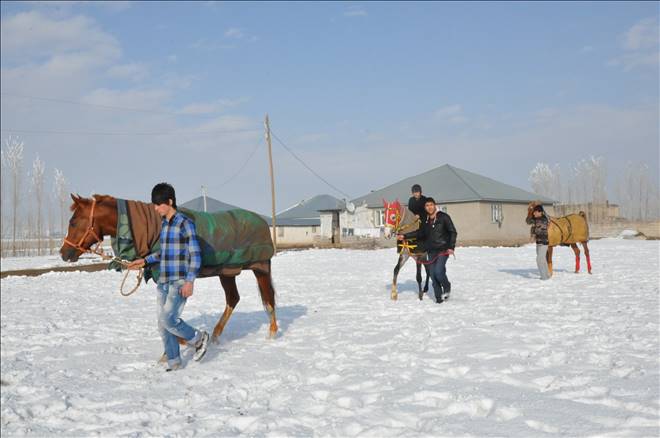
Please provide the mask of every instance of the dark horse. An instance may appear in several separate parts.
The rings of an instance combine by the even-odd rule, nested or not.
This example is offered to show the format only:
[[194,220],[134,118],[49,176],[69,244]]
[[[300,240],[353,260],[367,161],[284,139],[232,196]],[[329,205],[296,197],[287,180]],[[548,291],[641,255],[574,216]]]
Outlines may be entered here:
[[[419,300],[423,300],[423,294],[428,291],[429,275],[429,266],[422,261],[426,257],[426,253],[420,247],[416,241],[411,241],[405,240],[397,244],[399,256],[397,263],[394,269],[393,280],[391,292],[391,299],[396,301],[398,297],[397,284],[397,278],[400,270],[405,264],[410,257],[416,262],[416,278],[418,285],[418,294]],[[420,224],[419,218],[411,212],[397,200],[393,202],[388,202],[383,199],[385,211],[385,237],[388,238],[393,234],[403,234],[418,230]],[[426,282],[422,290],[422,282],[421,267],[423,263],[426,273]]]
[[[105,195],[94,195],[92,199],[71,195],[73,202],[70,208],[74,215],[70,220],[67,235],[60,251],[63,261],[76,262],[83,252],[88,252],[94,243],[100,243],[106,235],[117,236],[118,212],[116,198]],[[198,278],[214,276],[219,276],[226,298],[226,306],[223,314],[220,318],[213,331],[213,341],[217,342],[232,313],[240,299],[235,278],[242,270],[252,270],[256,277],[262,301],[270,320],[269,334],[271,338],[275,336],[278,329],[275,312],[275,292],[271,280],[270,259],[245,266],[227,268],[202,266]],[[271,235],[268,226],[263,220],[263,230],[259,230],[259,235]],[[160,233],[160,221],[156,221],[159,227],[155,232]],[[140,258],[147,254],[138,254]],[[178,341],[183,344],[183,340]]]

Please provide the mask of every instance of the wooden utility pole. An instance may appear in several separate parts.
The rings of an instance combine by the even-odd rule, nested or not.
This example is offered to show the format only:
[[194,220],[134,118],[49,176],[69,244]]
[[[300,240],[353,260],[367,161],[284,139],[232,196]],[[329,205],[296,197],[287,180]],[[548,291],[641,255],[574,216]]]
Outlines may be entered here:
[[269,118],[266,113],[265,122],[265,135],[268,148],[269,165],[271,184],[272,213],[272,233],[273,243],[275,251],[277,251],[277,241],[276,218],[275,195],[274,174],[272,156],[271,134],[270,131]]

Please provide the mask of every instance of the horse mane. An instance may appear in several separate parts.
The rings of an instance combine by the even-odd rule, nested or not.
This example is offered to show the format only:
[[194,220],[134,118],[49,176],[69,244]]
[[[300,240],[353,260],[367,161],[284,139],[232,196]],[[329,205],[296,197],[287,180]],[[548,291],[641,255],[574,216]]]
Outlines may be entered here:
[[[402,204],[401,207],[401,211],[402,219],[399,225],[401,227],[409,225],[418,220],[418,219],[415,218],[415,214],[408,210],[407,206]],[[406,232],[418,230],[417,229],[419,228],[412,228]],[[421,223],[420,221],[420,225],[421,227]]]
[[73,200],[74,200],[69,209],[73,212],[76,208],[79,203],[91,203],[94,198],[98,204],[108,201],[113,201],[116,199],[109,195],[105,195],[93,194],[91,198],[84,198],[77,195],[72,195]]

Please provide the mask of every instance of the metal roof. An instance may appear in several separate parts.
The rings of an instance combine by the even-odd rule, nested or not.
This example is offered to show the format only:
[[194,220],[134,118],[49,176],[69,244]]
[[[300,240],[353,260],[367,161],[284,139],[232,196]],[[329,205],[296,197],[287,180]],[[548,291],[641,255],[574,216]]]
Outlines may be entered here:
[[[325,210],[331,210],[340,209],[344,204],[342,201],[330,195],[318,195],[306,200],[302,201],[276,215],[276,226],[320,226],[320,211]],[[270,218],[267,222],[271,223]]]
[[[213,213],[221,211],[226,211],[236,209],[240,209],[240,207],[225,203],[211,197],[207,196],[206,198],[207,204],[207,212]],[[180,205],[180,207],[185,208],[192,210],[199,211],[204,211],[204,200],[203,196],[198,196],[200,197],[195,198]]]
[[539,200],[547,204],[552,204],[554,200],[495,180],[490,178],[446,164],[418,175],[407,178],[383,188],[352,200],[355,205],[361,205],[366,202],[369,207],[382,207],[383,199],[390,200],[398,199],[405,203],[411,195],[411,188],[413,184],[420,184],[424,195],[432,197],[439,203],[475,202],[481,201],[519,203],[527,203],[534,200]]

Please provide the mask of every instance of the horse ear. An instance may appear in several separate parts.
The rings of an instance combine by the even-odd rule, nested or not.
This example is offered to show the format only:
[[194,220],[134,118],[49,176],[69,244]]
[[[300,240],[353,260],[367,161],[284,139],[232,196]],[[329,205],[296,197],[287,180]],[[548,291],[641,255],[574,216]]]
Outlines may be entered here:
[[80,200],[80,199],[79,195],[74,195],[72,192],[70,195],[74,203],[78,203]]

